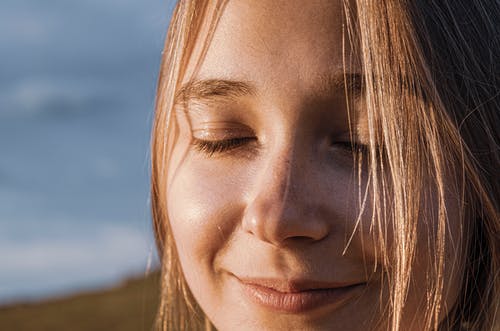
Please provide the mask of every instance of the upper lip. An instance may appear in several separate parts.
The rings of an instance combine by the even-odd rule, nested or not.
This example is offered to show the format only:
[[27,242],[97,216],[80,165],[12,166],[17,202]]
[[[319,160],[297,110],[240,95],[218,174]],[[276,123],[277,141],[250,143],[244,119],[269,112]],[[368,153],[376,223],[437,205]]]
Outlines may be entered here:
[[284,293],[295,293],[314,290],[342,288],[361,284],[365,281],[346,281],[336,282],[315,280],[304,278],[283,279],[275,278],[240,277],[236,276],[243,284],[247,285],[263,287]]

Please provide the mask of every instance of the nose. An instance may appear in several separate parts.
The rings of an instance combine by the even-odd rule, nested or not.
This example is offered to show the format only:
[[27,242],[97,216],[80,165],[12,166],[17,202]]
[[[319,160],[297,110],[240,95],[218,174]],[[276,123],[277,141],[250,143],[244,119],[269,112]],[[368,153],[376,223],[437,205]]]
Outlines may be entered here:
[[307,165],[293,157],[291,150],[272,157],[259,171],[252,197],[246,207],[242,222],[244,230],[259,239],[277,246],[286,246],[293,242],[304,241],[314,242],[325,238],[329,231],[329,222],[326,215],[325,206],[321,204],[324,199],[317,197],[318,191],[312,186],[316,182],[307,178],[311,165]]

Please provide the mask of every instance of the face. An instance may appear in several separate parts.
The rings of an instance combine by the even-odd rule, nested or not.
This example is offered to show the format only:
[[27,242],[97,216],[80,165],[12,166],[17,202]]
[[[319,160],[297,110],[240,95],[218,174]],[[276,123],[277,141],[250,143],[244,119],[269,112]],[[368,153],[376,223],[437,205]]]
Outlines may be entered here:
[[[351,118],[348,117],[344,73],[355,82],[362,75],[355,55],[342,49],[348,42],[342,30],[343,12],[339,1],[228,1],[200,67],[195,62],[202,46],[197,45],[183,84],[182,94],[187,102],[176,106],[174,113],[178,134],[168,170],[168,216],[185,278],[198,303],[218,330],[373,330],[384,306],[379,303],[386,295],[386,285],[382,278],[384,267],[376,267],[375,252],[377,248],[370,232],[370,206],[358,220],[360,201],[357,170],[352,151],[365,158],[368,132],[361,97],[356,92],[356,84],[352,85]],[[408,315],[418,316],[419,306],[425,301],[424,277],[416,277],[409,296]],[[361,175],[361,187],[366,186],[366,177]],[[410,319],[404,330],[412,330]],[[448,294],[451,299],[456,295],[452,290]]]

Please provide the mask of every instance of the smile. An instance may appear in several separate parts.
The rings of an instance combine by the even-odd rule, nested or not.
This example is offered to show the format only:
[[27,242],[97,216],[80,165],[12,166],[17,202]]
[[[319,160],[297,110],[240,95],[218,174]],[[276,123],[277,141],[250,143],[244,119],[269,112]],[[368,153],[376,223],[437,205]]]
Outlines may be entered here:
[[320,283],[304,281],[294,282],[288,282],[275,280],[261,279],[239,279],[241,285],[245,294],[250,300],[259,305],[269,309],[281,312],[295,314],[305,312],[326,306],[337,308],[341,306],[349,300],[360,295],[366,287],[366,283],[324,285]]

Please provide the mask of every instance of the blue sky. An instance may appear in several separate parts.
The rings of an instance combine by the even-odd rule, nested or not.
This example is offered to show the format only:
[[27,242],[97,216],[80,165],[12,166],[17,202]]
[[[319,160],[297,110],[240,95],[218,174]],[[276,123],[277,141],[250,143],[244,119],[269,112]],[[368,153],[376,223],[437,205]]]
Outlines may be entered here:
[[148,200],[149,134],[153,110],[155,88],[161,50],[174,1],[89,0],[81,1],[59,0],[3,0],[0,4],[0,39],[2,63],[0,67],[0,271],[0,303],[25,298],[38,298],[87,288],[104,286],[130,274],[144,272],[153,252]]

